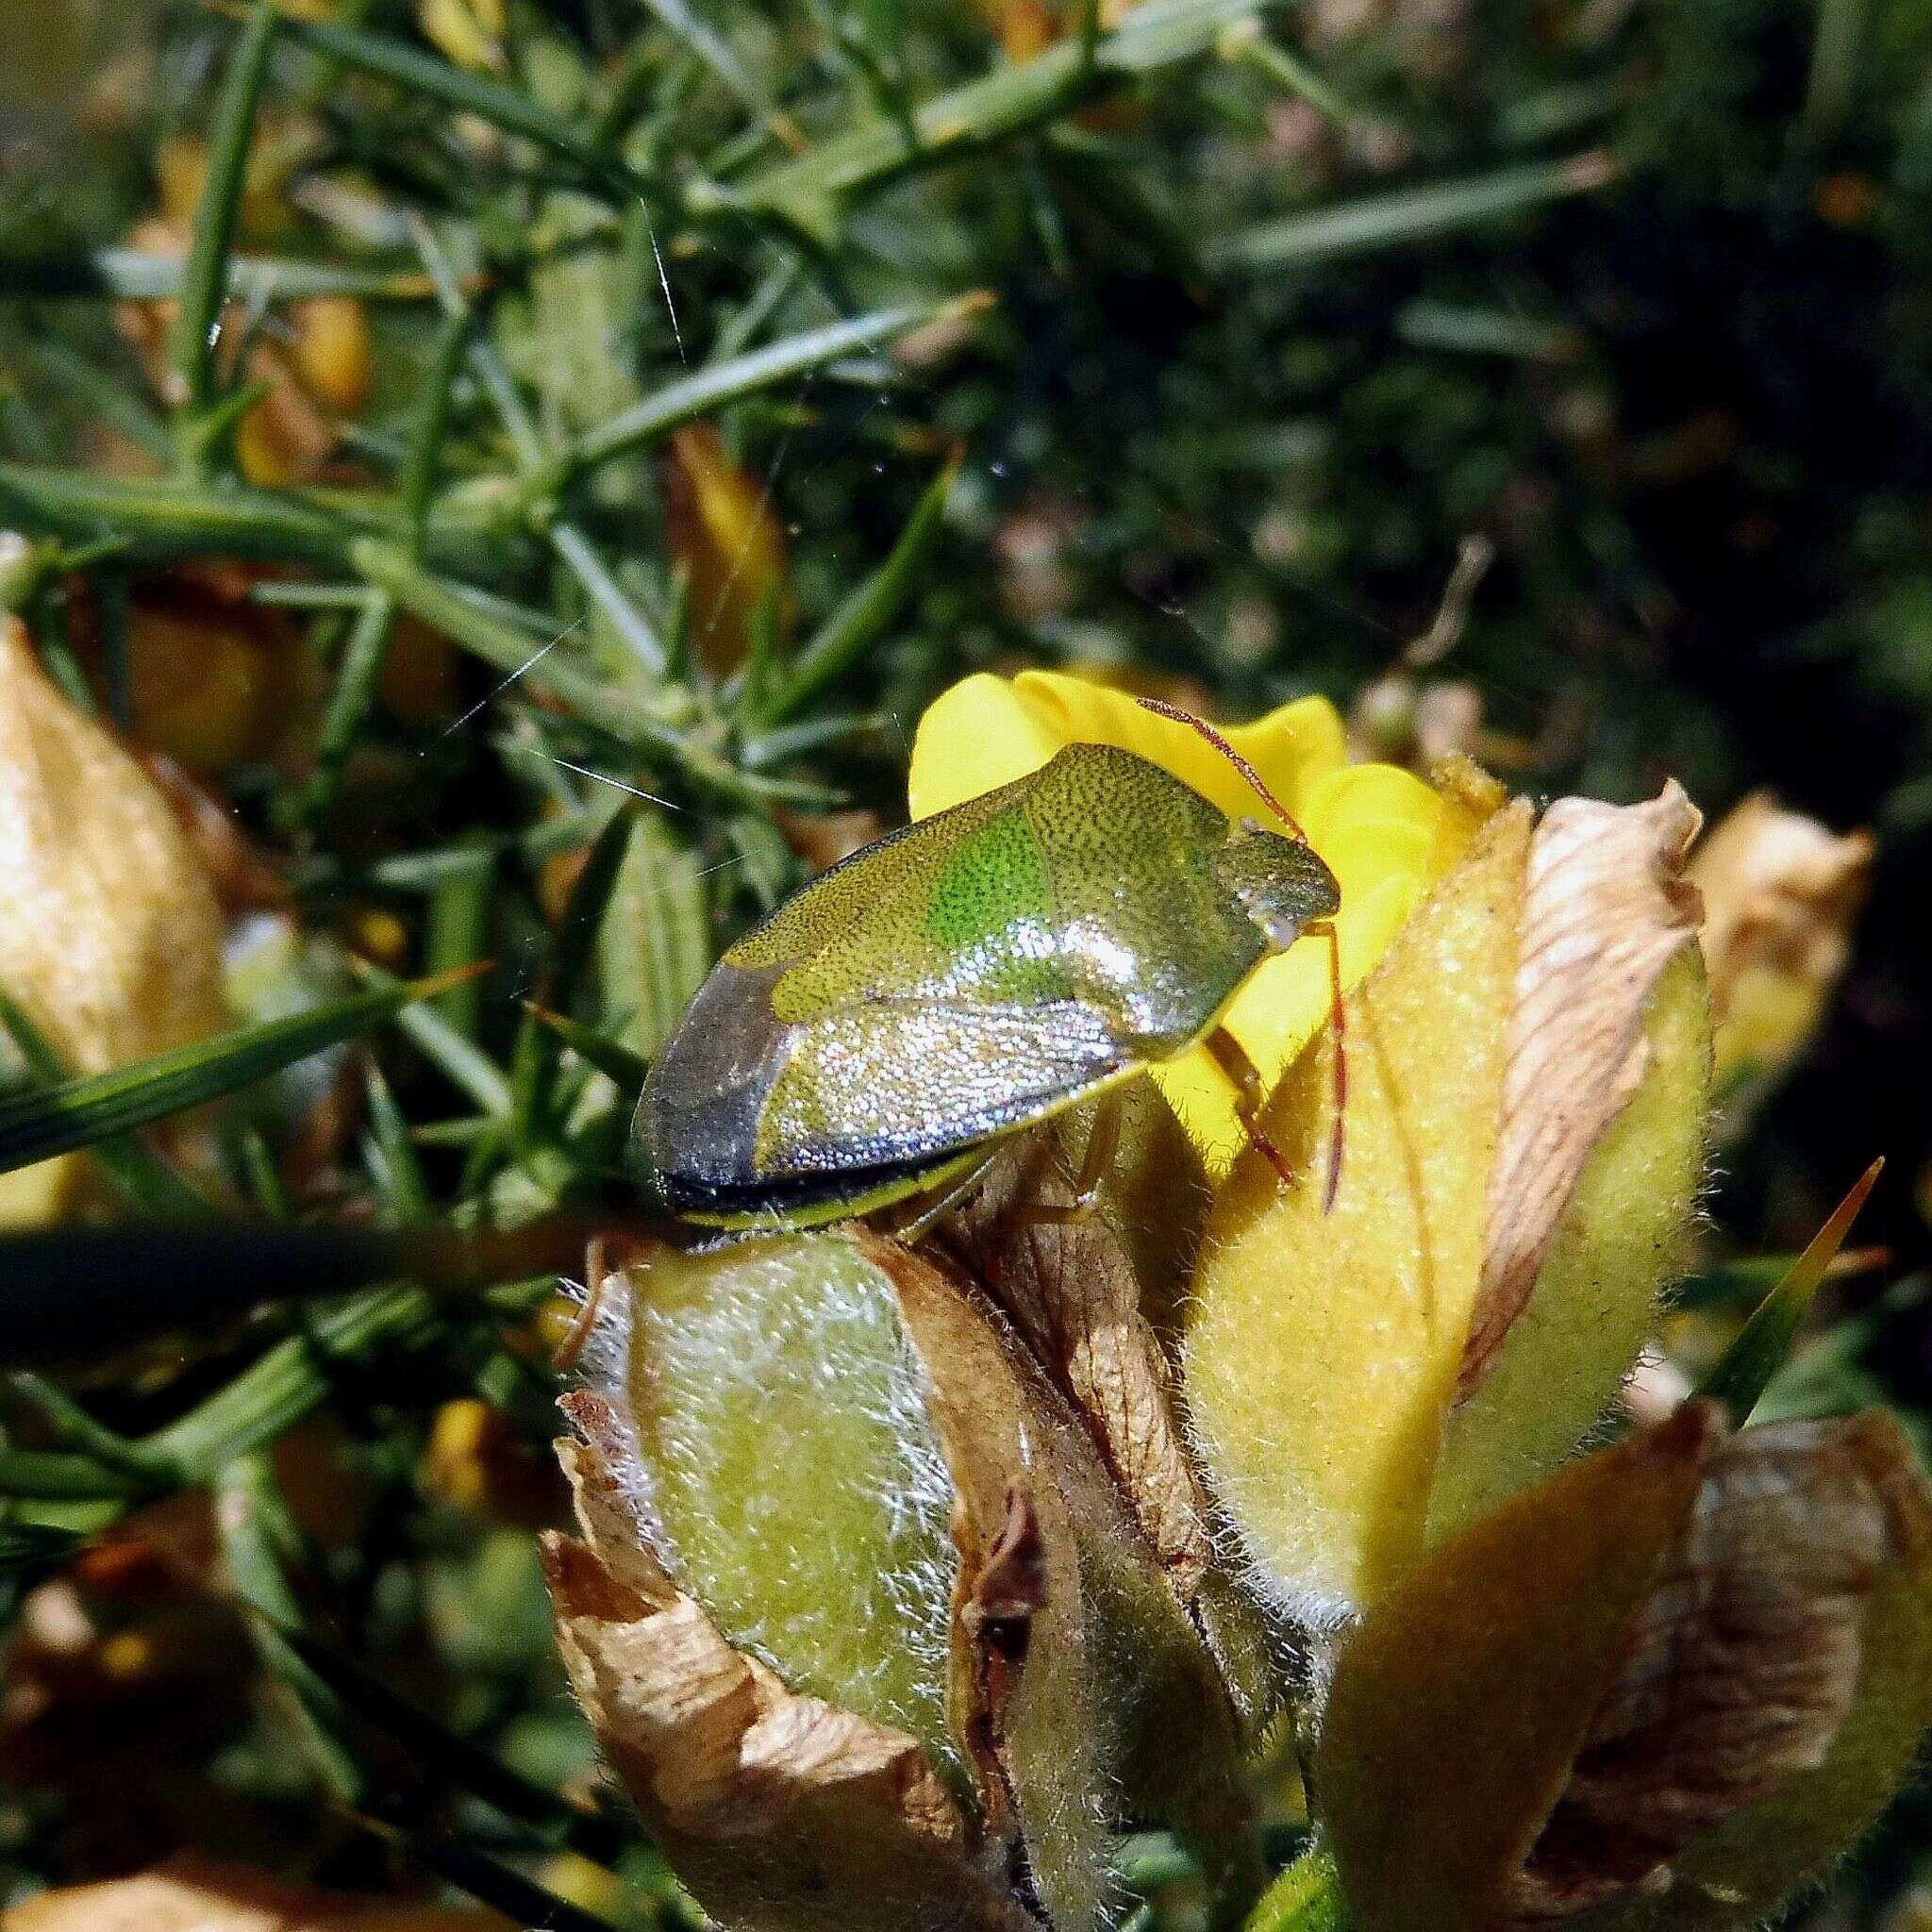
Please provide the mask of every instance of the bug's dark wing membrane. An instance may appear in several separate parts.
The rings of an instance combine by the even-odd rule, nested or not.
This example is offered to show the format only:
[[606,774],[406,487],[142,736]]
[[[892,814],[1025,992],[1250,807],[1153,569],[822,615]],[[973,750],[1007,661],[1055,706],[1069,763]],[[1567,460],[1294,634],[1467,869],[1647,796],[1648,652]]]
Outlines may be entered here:
[[1098,1006],[1073,998],[1014,1004],[894,998],[852,1002],[795,1026],[783,1068],[767,1095],[758,1135],[759,1174],[774,1177],[891,1165],[948,1153],[1043,1116],[1139,1064]]

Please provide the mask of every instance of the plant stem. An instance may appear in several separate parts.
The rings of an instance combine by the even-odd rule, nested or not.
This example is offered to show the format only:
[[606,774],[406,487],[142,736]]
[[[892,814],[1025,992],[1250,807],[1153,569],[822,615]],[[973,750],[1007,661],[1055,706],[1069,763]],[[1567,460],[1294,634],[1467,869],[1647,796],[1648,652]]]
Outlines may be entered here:
[[201,419],[217,401],[218,375],[215,358],[219,316],[226,294],[229,258],[246,173],[253,129],[277,20],[275,0],[258,0],[231,57],[210,140],[207,175],[183,270],[178,308],[169,337],[169,361],[181,391],[183,455],[194,474],[203,472],[208,452],[200,441]]
[[834,239],[845,207],[857,196],[914,167],[926,166],[1042,124],[1095,94],[1128,79],[1208,52],[1223,28],[1256,12],[1258,0],[1143,0],[1110,33],[1064,39],[1024,63],[1004,67],[918,107],[910,114],[910,141],[895,123],[862,126],[801,158],[771,168],[729,191],[734,206],[776,216],[823,244]]
[[1501,170],[1477,177],[1372,196],[1257,224],[1205,244],[1203,255],[1210,266],[1231,270],[1274,272],[1407,243],[1472,225],[1558,199],[1598,190],[1616,177],[1612,158],[1595,150],[1555,162],[1538,162]]

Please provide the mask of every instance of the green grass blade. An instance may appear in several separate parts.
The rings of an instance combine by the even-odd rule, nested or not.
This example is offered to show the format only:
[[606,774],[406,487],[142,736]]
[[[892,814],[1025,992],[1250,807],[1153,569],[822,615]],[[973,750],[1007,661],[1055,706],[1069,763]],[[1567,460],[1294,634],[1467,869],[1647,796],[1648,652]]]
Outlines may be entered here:
[[[160,463],[172,462],[174,449],[166,425],[144,398],[124,385],[113,375],[86,358],[59,336],[22,335],[17,347],[42,374],[64,388],[108,426]],[[5,268],[0,265],[0,293],[5,291]]]
[[795,150],[803,146],[803,136],[740,59],[733,48],[682,0],[642,0],[665,29],[681,41],[730,92],[780,140]]
[[[115,1137],[95,1143],[91,1152],[135,1208],[148,1214],[173,1218],[192,1218],[208,1212],[208,1204],[155,1151],[133,1137]],[[45,1088],[70,1079],[73,1074],[26,1013],[4,990],[0,990],[0,1025],[11,1037],[31,1076]]]
[[1798,1331],[1824,1279],[1885,1164],[1882,1158],[1874,1162],[1854,1185],[1785,1276],[1757,1307],[1697,1391],[1701,1398],[1723,1403],[1739,1427],[1747,1422],[1772,1380],[1787,1360]]
[[[444,1222],[402,1228],[251,1220],[74,1225],[0,1236],[0,1367],[98,1363],[104,1354],[153,1337],[217,1326],[258,1306],[325,1300],[309,1324],[317,1354],[300,1335],[279,1344],[195,1409],[134,1445],[142,1462],[173,1463],[191,1480],[279,1431],[327,1391],[335,1358],[398,1347],[436,1326],[431,1295],[372,1285],[414,1280],[439,1295],[464,1295],[578,1267],[589,1238],[614,1224],[607,1211],[594,1222],[557,1215],[512,1229],[460,1230]],[[661,1226],[634,1216],[625,1222],[641,1236],[663,1233]]]
[[364,722],[374,705],[394,625],[395,603],[380,591],[371,594],[358,611],[341,654],[335,683],[316,733],[313,767],[301,797],[303,814],[312,818],[323,817],[335,802],[343,771]]
[[669,668],[670,653],[635,600],[629,595],[606,559],[581,529],[572,524],[558,523],[550,527],[549,540],[554,550],[610,627],[649,675],[660,678]]
[[1373,196],[1263,222],[1204,243],[1203,258],[1211,267],[1239,271],[1274,271],[1307,266],[1424,240],[1602,188],[1616,176],[1611,158],[1594,151],[1554,162],[1538,162],[1501,170],[1477,177]]
[[[507,1119],[515,1104],[510,1081],[495,1061],[441,1013],[426,1005],[407,1008],[397,1014],[398,1026],[417,1048],[453,1085],[486,1114]],[[447,974],[439,983],[448,985]]]
[[282,1639],[279,1626],[293,1623],[300,1612],[289,1572],[305,1555],[302,1535],[290,1513],[265,1449],[237,1458],[215,1474],[213,1515],[228,1581],[244,1606],[257,1614],[250,1621],[260,1658],[291,1691],[302,1745],[320,1784],[340,1804],[352,1807],[364,1801],[368,1780],[347,1739],[343,1712],[333,1691]]
[[1218,46],[1223,58],[1246,63],[1286,92],[1305,100],[1337,126],[1344,126],[1357,117],[1352,109],[1305,61],[1269,38],[1259,18],[1245,20],[1224,31]]
[[619,688],[572,663],[562,649],[569,628],[545,641],[506,623],[458,590],[417,566],[398,547],[359,537],[350,546],[350,563],[370,582],[391,593],[399,605],[502,673],[505,687],[526,678],[533,689],[546,691],[585,721],[672,766],[702,791],[741,804],[761,795],[779,796],[776,786],[752,783],[734,767],[675,729]]
[[474,966],[447,974],[389,987],[167,1053],[107,1074],[72,1078],[47,1089],[0,1101],[0,1173],[121,1135],[238,1090],[283,1067],[352,1037],[417,1001],[436,995],[482,969]]
[[[479,842],[471,866],[442,881],[429,898],[423,964],[431,974],[448,974],[483,955],[489,942],[491,912],[496,885],[494,850]],[[481,989],[473,978],[460,979],[432,1004],[440,1018],[462,1038],[474,1040],[481,1012]]]
[[[631,841],[640,806],[627,800],[611,815],[597,835],[571,890],[558,924],[552,957],[541,983],[547,998],[560,1005],[569,1005],[594,958],[597,937]],[[513,1115],[511,1138],[521,1156],[532,1152],[549,1124],[554,1109],[558,1047],[558,1030],[543,1024],[549,1016],[542,1008],[526,1001],[512,1058]]]
[[525,1009],[536,1021],[555,1033],[565,1044],[609,1077],[626,1096],[633,1098],[641,1091],[650,1063],[621,1042],[570,1017],[527,1001]]
[[464,70],[443,58],[388,36],[320,20],[290,18],[284,25],[290,38],[320,55],[391,82],[416,98],[436,101],[460,113],[473,114],[575,165],[594,179],[629,196],[649,187],[614,158],[597,152],[588,128],[544,107],[530,94]]
[[491,1855],[459,1840],[411,1829],[397,1833],[397,1841],[418,1864],[465,1893],[502,1913],[513,1924],[546,1928],[546,1932],[623,1932],[614,1923],[567,1901]]
[[399,487],[409,531],[412,555],[420,561],[423,535],[447,435],[457,379],[467,357],[473,320],[467,312],[445,315],[433,360],[418,405],[408,456]]
[[[272,490],[231,484],[213,489],[181,480],[109,476],[46,465],[0,462],[0,525],[85,544],[111,537],[119,554],[142,562],[208,557],[308,564],[338,576],[350,575],[350,544],[358,535],[401,540],[408,534],[408,509],[398,497],[375,490]],[[426,532],[426,554],[438,568],[500,571],[518,557],[514,533],[504,528],[500,510],[443,504],[433,507]]]
[[874,123],[824,144],[806,158],[774,165],[727,192],[739,204],[768,211],[824,242],[832,239],[841,208],[855,196],[903,173],[1036,126],[1088,96],[1138,74],[1148,73],[1211,51],[1221,31],[1258,11],[1257,0],[1144,0],[1090,46],[1072,35],[1023,63],[1004,66],[919,106],[910,116],[912,141],[896,122]]
[[207,177],[194,219],[189,252],[183,266],[179,305],[169,336],[169,359],[191,415],[197,416],[215,399],[218,380],[214,351],[218,319],[225,297],[231,249],[256,116],[278,18],[275,0],[257,0],[231,56],[210,139]]
[[985,307],[989,297],[976,293],[938,302],[905,305],[874,312],[780,341],[698,371],[646,398],[581,436],[562,454],[558,466],[567,476],[658,440],[686,423],[861,349],[871,348],[917,327]]
[[554,1835],[588,1857],[607,1860],[624,1850],[623,1826],[610,1817],[517,1773],[399,1696],[340,1652],[317,1641],[293,1622],[279,1622],[276,1628],[289,1648],[350,1709],[403,1745],[415,1762],[438,1766],[458,1786],[481,1797],[500,1813]]
[[947,464],[923,494],[892,549],[879,568],[855,589],[803,646],[777,691],[758,713],[758,726],[766,728],[781,723],[847,670],[887,631],[913,594],[940,529],[958,464],[957,458]]
[[9,522],[30,532],[86,541],[107,531],[125,540],[129,555],[158,559],[212,553],[232,557],[341,565],[348,532],[338,521],[291,493],[241,488],[216,491],[174,481],[108,477],[38,465],[0,463],[0,522]]

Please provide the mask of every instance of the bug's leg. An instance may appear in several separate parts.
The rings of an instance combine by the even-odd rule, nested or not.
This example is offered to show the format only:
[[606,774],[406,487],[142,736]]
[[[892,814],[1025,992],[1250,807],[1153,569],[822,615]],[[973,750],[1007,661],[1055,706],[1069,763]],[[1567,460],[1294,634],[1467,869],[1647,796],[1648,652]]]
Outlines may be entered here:
[[1284,1184],[1292,1186],[1297,1178],[1292,1168],[1259,1125],[1259,1114],[1266,1096],[1260,1074],[1242,1046],[1225,1027],[1216,1025],[1203,1043],[1236,1089],[1236,1112],[1252,1145],[1269,1161]]
[[[595,1329],[603,1307],[605,1285],[609,1276],[664,1245],[660,1241],[621,1231],[591,1236],[586,1247],[584,1299],[567,1332],[553,1353],[553,1366],[561,1374],[575,1369]],[[564,1277],[569,1286],[576,1286]]]
[[972,1164],[955,1181],[941,1187],[935,1194],[915,1198],[916,1204],[903,1218],[888,1221],[888,1230],[893,1238],[908,1245],[914,1244],[944,1215],[963,1203],[980,1184],[993,1154],[990,1152]]
[[585,1297],[569,1329],[553,1353],[553,1366],[558,1373],[568,1374],[576,1367],[594,1329],[602,1303],[603,1284],[609,1271],[604,1237],[595,1235],[589,1242],[586,1257]]
[[1122,1107],[1117,1095],[1107,1094],[1094,1104],[1092,1122],[1070,1202],[1057,1204],[1035,1200],[1015,1202],[1007,1209],[1008,1219],[1020,1225],[1077,1225],[1091,1217],[1099,1206],[1102,1188],[1118,1154],[1122,1129]]

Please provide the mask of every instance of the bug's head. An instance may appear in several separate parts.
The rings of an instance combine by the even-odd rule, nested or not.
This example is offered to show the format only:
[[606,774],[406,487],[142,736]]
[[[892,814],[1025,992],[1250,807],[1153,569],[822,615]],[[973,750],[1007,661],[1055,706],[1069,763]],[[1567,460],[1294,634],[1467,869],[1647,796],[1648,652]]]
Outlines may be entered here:
[[[1326,941],[1329,962],[1334,1112],[1323,1213],[1333,1210],[1341,1176],[1347,1088],[1347,1069],[1341,939],[1335,916],[1341,908],[1341,886],[1291,814],[1253,765],[1210,724],[1162,701],[1142,696],[1141,707],[1194,730],[1238,770],[1292,836],[1285,838],[1244,817],[1234,824],[1215,861],[1222,878],[1266,937],[1272,953],[1285,953],[1301,936],[1318,934]],[[1270,1158],[1286,1183],[1291,1182],[1291,1172],[1252,1122],[1244,1120],[1252,1140]]]
[[1214,859],[1216,874],[1267,939],[1271,952],[1286,952],[1311,924],[1332,918],[1340,909],[1341,892],[1333,873],[1305,840],[1284,836],[1245,818],[1230,824],[1228,837]]

